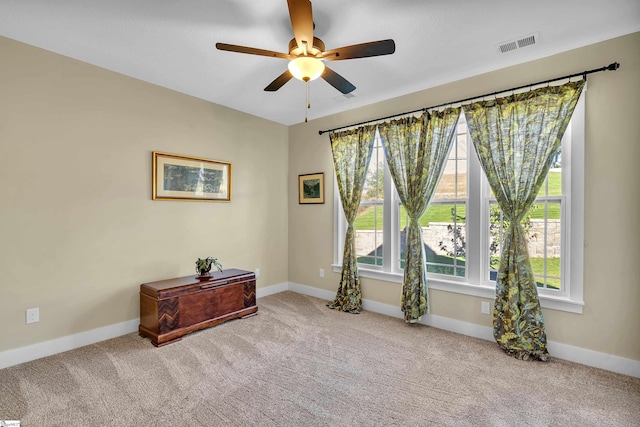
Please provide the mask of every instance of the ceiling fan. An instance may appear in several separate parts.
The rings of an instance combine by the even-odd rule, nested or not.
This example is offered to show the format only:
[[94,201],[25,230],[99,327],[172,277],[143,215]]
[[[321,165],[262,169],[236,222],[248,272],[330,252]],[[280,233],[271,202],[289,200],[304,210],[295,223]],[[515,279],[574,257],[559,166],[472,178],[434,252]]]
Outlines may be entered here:
[[330,61],[363,58],[384,55],[393,54],[395,50],[395,42],[391,39],[383,40],[347,46],[335,49],[326,50],[323,41],[313,36],[314,25],[311,2],[307,0],[287,0],[294,37],[289,43],[289,53],[284,53],[223,43],[216,43],[216,48],[220,50],[285,59],[290,61],[287,69],[263,90],[268,91],[276,91],[294,77],[307,83],[312,80],[321,77],[331,85],[344,94],[352,92],[356,87],[343,77],[325,65],[323,61]]

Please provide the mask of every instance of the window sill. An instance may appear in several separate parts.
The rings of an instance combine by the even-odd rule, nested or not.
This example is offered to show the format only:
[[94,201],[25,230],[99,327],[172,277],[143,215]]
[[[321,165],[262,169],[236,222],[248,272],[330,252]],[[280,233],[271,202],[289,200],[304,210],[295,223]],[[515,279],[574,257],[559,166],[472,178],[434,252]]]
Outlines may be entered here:
[[[428,278],[428,288],[447,292],[451,292],[494,300],[495,296],[495,289],[493,286],[481,285],[438,278],[432,276]],[[583,310],[584,302],[541,294],[539,294],[541,306],[544,308],[581,314]],[[357,271],[361,277],[396,283],[403,283],[403,274],[385,272],[376,270],[366,269],[359,266]],[[341,273],[342,269],[341,265],[333,264],[333,272]]]

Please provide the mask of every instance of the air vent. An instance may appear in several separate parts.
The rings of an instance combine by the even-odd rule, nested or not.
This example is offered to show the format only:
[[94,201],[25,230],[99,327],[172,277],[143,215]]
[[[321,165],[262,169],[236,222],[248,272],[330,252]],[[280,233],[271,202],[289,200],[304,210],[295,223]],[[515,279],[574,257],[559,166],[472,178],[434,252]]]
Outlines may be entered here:
[[518,46],[516,42],[514,41],[510,41],[512,42],[509,42],[499,45],[499,51],[502,53],[506,53],[506,52],[514,50],[518,48]]
[[513,40],[506,41],[501,43],[496,46],[498,53],[504,53],[512,51],[533,45],[538,44],[540,37],[539,32],[521,37],[517,39]]
[[535,35],[532,35],[518,40],[517,43],[519,48],[522,48],[536,43],[536,39]]

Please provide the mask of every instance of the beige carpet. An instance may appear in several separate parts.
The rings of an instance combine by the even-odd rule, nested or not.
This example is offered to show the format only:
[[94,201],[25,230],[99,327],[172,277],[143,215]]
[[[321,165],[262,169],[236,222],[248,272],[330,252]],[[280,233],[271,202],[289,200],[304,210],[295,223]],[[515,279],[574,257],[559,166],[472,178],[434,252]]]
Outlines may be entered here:
[[47,358],[0,370],[0,419],[20,419],[23,426],[223,426],[236,425],[295,426],[335,425],[346,426],[434,425],[455,426],[640,426],[640,379],[629,377],[556,359],[548,363],[519,361],[504,354],[496,344],[420,325],[406,325],[402,320],[367,312],[355,316],[325,308],[325,301],[290,292],[258,299],[259,315],[250,318],[235,320],[185,337],[182,341],[158,349],[135,333]]

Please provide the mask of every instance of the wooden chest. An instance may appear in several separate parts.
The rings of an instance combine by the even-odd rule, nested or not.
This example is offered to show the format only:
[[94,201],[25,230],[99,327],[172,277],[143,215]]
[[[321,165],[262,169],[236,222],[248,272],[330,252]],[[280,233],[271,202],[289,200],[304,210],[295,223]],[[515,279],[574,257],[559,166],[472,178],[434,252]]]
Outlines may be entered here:
[[227,269],[222,272],[216,272],[207,280],[199,280],[196,275],[142,284],[140,288],[140,317],[139,334],[144,337],[148,337],[155,346],[161,346],[180,339],[186,334],[230,320],[255,314],[258,310],[255,290],[256,282],[254,272],[235,269]]

